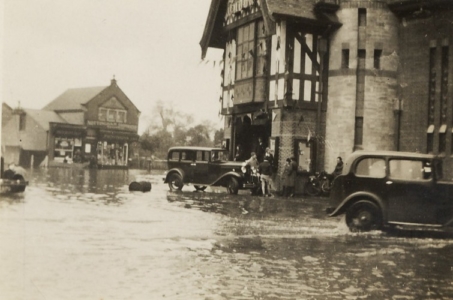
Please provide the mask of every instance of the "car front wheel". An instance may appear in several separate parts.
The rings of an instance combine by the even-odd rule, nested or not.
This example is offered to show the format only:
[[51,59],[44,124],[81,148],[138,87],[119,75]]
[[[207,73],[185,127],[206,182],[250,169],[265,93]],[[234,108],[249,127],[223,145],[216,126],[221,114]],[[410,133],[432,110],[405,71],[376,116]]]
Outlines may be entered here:
[[227,184],[227,189],[230,194],[238,194],[239,184],[236,178],[232,177],[230,177]]
[[168,181],[168,185],[171,191],[173,191],[182,190],[183,186],[183,183],[182,178],[179,174],[175,173],[171,174]]
[[346,223],[349,228],[351,232],[376,230],[381,229],[382,225],[382,215],[380,210],[378,206],[374,203],[370,201],[365,200],[361,200],[353,204],[346,212]]

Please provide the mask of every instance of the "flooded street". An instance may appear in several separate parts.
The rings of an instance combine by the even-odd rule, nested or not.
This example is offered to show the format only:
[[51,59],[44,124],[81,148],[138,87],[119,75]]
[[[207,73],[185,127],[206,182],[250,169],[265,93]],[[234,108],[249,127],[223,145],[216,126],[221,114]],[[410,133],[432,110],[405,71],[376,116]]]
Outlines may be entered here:
[[[327,205],[326,199],[293,199],[251,197],[246,195],[231,196],[216,192],[194,193],[191,187],[185,187],[183,193],[169,193],[167,186],[162,183],[162,171],[149,174],[145,171],[44,169],[29,171],[30,184],[23,195],[2,196],[0,203],[0,299],[44,299],[53,300],[72,299],[258,299],[453,299],[453,237],[446,235],[431,233],[395,232],[350,233],[341,218],[328,218],[323,211]],[[152,192],[128,192],[128,184],[135,180],[152,181]],[[242,205],[249,213],[243,214]]]

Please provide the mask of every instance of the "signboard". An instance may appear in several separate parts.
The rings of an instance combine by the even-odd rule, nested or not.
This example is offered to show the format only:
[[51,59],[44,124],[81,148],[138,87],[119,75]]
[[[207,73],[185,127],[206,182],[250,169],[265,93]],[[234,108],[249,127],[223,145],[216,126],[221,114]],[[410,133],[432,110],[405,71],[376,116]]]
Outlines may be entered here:
[[136,125],[127,124],[114,122],[98,121],[87,121],[87,125],[92,126],[99,126],[112,129],[124,129],[134,131],[136,132],[138,130],[138,126]]

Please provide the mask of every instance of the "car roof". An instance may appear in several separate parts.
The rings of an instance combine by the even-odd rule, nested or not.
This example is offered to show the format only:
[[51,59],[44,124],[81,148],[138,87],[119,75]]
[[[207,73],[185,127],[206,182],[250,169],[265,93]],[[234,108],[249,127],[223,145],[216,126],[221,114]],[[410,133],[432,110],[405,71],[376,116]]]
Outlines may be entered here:
[[226,150],[226,149],[210,147],[192,146],[174,146],[176,147],[172,147],[167,151],[178,150],[198,150],[203,151],[222,150]]
[[398,158],[409,158],[428,159],[432,159],[437,157],[432,154],[427,154],[415,152],[390,151],[372,151],[360,150],[354,152],[346,159],[345,164],[346,173],[350,171],[351,165],[355,160],[361,157],[377,157]]

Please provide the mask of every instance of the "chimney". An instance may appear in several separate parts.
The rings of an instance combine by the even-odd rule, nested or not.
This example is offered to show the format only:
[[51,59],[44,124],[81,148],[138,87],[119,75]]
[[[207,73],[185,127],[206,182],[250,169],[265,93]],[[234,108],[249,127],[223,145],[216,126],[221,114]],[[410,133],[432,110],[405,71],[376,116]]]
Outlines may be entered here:
[[116,82],[115,75],[113,75],[113,79],[111,81],[111,86],[116,86]]

